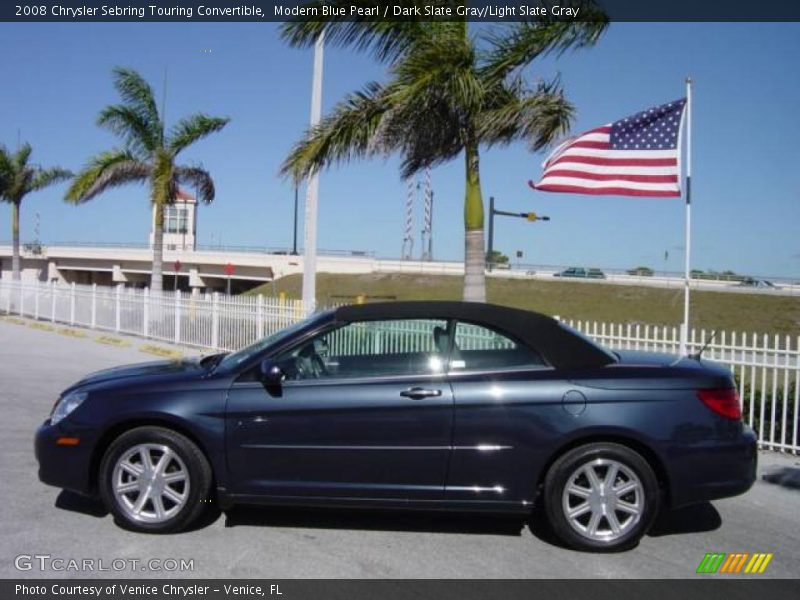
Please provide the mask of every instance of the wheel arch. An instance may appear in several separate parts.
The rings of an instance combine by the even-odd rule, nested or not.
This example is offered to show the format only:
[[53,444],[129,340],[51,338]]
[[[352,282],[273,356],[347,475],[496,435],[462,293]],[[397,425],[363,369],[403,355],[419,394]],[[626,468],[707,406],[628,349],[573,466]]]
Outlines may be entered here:
[[98,481],[100,466],[106,452],[115,439],[128,431],[141,427],[159,427],[171,430],[182,435],[194,443],[200,450],[212,468],[212,481],[216,481],[216,474],[212,457],[200,438],[192,432],[191,428],[184,423],[165,416],[149,416],[127,419],[116,423],[107,429],[99,439],[92,452],[89,469],[89,486],[92,493],[96,493],[98,489]]
[[566,453],[578,447],[594,443],[613,443],[628,447],[642,456],[653,469],[664,499],[667,505],[671,504],[671,483],[668,470],[663,460],[655,450],[645,442],[635,436],[617,432],[599,432],[579,436],[571,439],[563,444],[550,454],[540,470],[536,483],[535,492],[537,499],[541,492],[547,474],[555,461]]

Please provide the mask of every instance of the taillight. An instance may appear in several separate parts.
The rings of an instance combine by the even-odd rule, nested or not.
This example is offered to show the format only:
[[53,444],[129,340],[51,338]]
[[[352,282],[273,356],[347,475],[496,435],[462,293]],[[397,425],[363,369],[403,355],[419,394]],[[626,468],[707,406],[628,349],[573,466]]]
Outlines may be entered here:
[[742,415],[738,391],[734,388],[723,388],[719,389],[703,389],[697,390],[697,396],[703,403],[715,413],[724,417],[737,420],[741,419]]

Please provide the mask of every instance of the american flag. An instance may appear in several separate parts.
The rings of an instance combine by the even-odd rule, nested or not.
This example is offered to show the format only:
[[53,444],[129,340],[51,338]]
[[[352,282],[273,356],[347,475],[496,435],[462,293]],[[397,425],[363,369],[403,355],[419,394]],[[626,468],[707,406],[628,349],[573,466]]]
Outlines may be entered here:
[[686,100],[681,99],[637,113],[610,124],[590,130],[559,145],[543,164],[543,174],[539,183],[528,182],[535,190],[581,194],[662,197],[680,196],[679,172],[679,133]]

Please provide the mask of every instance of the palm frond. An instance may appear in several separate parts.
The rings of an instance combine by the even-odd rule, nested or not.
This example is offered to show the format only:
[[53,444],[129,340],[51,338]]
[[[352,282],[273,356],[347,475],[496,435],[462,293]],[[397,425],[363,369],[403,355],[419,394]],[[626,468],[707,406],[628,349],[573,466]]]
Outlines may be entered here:
[[166,145],[171,151],[174,157],[184,149],[200,139],[220,130],[229,122],[230,118],[223,118],[213,117],[203,114],[196,114],[180,120],[170,131]]
[[[304,48],[312,46],[322,31],[325,31],[325,43],[333,46],[346,47],[350,46],[359,51],[366,52],[381,62],[392,62],[405,53],[427,24],[416,20],[382,20],[350,13],[350,6],[366,9],[378,8],[378,13],[382,18],[385,4],[382,0],[313,0],[302,6],[309,8],[317,8],[320,13],[324,5],[334,8],[346,10],[347,20],[331,16],[327,17],[319,16],[300,17],[284,23],[281,29],[281,38],[292,46]],[[394,5],[410,8],[428,3],[420,0],[397,0]],[[443,4],[454,4],[449,0],[438,0]]]
[[11,159],[13,167],[15,171],[22,171],[26,168],[32,152],[32,146],[27,143],[23,143],[16,152],[13,153]]
[[207,204],[212,202],[215,197],[215,186],[211,175],[204,169],[200,166],[189,167],[185,166],[177,166],[174,170],[174,176],[177,182],[184,185],[193,187],[196,191],[199,200]]
[[607,14],[592,0],[584,0],[573,4],[581,9],[581,21],[563,21],[550,16],[542,17],[535,21],[525,21],[494,29],[485,37],[490,46],[483,58],[483,71],[494,78],[501,79],[518,69],[525,67],[538,57],[554,52],[559,55],[568,50],[582,48],[594,45],[610,23]]
[[416,103],[425,98],[435,97],[448,102],[463,111],[469,112],[480,107],[483,103],[484,87],[475,67],[476,53],[471,39],[466,36],[463,28],[453,27],[452,23],[443,24],[435,23],[431,25],[431,34],[420,38],[409,53],[392,66],[391,73],[395,78],[391,86],[392,90],[391,101],[397,104]]
[[160,125],[148,120],[145,114],[131,106],[118,104],[108,106],[101,111],[97,119],[97,124],[108,129],[123,140],[127,148],[142,158],[151,153],[160,143]]
[[13,171],[12,167],[11,156],[8,150],[4,145],[0,144],[0,201],[9,201],[7,194],[8,189],[12,176]]
[[115,67],[113,71],[114,85],[124,102],[138,113],[156,139],[160,140],[163,136],[163,125],[157,107],[153,90],[144,78],[135,70],[123,67]]
[[390,151],[375,139],[381,120],[390,108],[384,87],[373,81],[361,91],[351,94],[335,106],[331,114],[323,119],[317,126],[306,132],[305,136],[293,147],[281,168],[281,174],[292,176],[297,182],[312,172],[330,164],[344,162],[355,158]]
[[30,191],[35,191],[40,190],[54,184],[70,179],[73,175],[72,171],[58,167],[51,167],[53,168],[41,169],[36,170],[32,178],[30,185]]
[[79,204],[92,199],[107,189],[133,182],[143,183],[147,180],[151,172],[150,166],[139,160],[127,150],[116,149],[101,154],[93,158],[89,162],[74,178],[65,195],[65,200],[74,204]]
[[426,168],[432,168],[456,158],[464,147],[465,138],[464,115],[458,112],[447,102],[428,103],[426,110],[420,111],[407,107],[394,115],[391,125],[398,132],[387,132],[387,136],[396,135],[395,147],[399,147],[401,156],[401,177],[407,178]]
[[542,82],[533,90],[525,90],[522,86],[521,80],[514,80],[511,84],[496,90],[492,106],[482,112],[476,120],[476,135],[481,142],[488,145],[507,144],[517,140],[525,140],[532,150],[539,150],[553,142],[557,137],[566,133],[574,114],[574,108],[564,97],[559,81]]

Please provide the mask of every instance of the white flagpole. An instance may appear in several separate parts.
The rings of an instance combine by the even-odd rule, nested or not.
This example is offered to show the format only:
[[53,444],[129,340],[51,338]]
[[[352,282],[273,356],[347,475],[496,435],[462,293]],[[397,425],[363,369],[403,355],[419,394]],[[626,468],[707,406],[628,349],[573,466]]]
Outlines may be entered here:
[[[304,226],[304,257],[302,285],[302,294],[303,308],[307,313],[314,312],[316,305],[316,273],[317,251],[317,223],[319,178],[318,171],[314,170],[310,175],[306,191],[306,196]],[[324,29],[315,42],[310,123],[312,128],[319,123],[321,116],[321,103],[324,39]]]
[[683,322],[681,326],[680,355],[688,354],[690,302],[690,275],[691,225],[691,120],[692,80],[690,76],[686,78],[686,131],[687,137],[686,146],[685,175],[685,254],[684,277],[684,309]]

